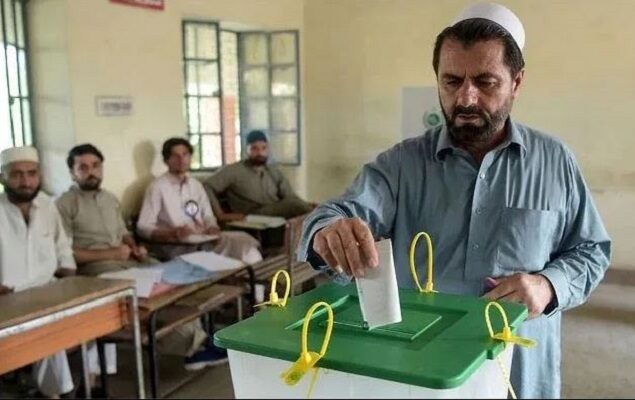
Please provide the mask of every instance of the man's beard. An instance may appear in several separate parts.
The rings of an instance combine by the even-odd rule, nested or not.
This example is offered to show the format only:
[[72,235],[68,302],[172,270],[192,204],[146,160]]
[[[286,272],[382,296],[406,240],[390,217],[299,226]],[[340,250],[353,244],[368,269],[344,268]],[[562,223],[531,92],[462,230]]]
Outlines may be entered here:
[[268,160],[268,157],[264,156],[255,156],[257,157],[253,157],[249,158],[250,163],[255,166],[261,166],[266,164]]
[[[512,104],[509,100],[498,110],[491,115],[476,106],[465,107],[461,106],[456,106],[450,118],[444,109],[443,112],[448,129],[448,133],[455,143],[486,143],[502,128],[510,113]],[[469,114],[478,115],[483,122],[483,126],[479,126],[469,123],[459,126],[455,125],[459,114]]]
[[99,189],[101,184],[101,179],[98,178],[94,176],[89,176],[87,179],[80,183],[78,181],[78,185],[81,190],[86,191],[94,191]]
[[7,195],[8,200],[12,203],[15,204],[28,203],[32,201],[38,194],[41,188],[41,185],[38,185],[32,193],[25,192],[23,188],[22,190],[18,189],[11,188],[9,185],[5,185],[4,189]]

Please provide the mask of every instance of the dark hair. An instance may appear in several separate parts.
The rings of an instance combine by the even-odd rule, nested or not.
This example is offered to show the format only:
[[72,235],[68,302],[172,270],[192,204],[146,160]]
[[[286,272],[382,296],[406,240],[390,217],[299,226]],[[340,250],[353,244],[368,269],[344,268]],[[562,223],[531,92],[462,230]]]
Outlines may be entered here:
[[94,146],[91,144],[87,143],[85,144],[77,145],[70,150],[67,159],[67,164],[69,169],[73,169],[75,162],[75,157],[90,154],[94,155],[98,158],[103,162],[104,158],[103,154]]
[[179,137],[174,137],[165,141],[162,148],[162,152],[163,160],[166,161],[170,158],[172,150],[175,146],[181,145],[186,146],[190,154],[193,154],[193,147],[189,141],[183,138]]
[[498,24],[492,21],[481,18],[472,18],[460,22],[452,26],[446,28],[437,36],[434,48],[433,59],[433,69],[438,76],[438,71],[440,51],[444,41],[449,38],[459,41],[463,46],[467,48],[480,41],[499,40],[504,44],[504,62],[510,71],[513,78],[523,69],[525,64],[522,53],[511,34]]

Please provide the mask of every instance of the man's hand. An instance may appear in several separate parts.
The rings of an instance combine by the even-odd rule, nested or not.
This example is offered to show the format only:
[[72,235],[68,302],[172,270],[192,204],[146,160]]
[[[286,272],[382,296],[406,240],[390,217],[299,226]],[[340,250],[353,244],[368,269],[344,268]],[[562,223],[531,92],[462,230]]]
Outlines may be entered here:
[[141,261],[146,258],[148,253],[146,248],[143,246],[134,246],[132,249],[132,255],[137,261]]
[[221,231],[219,227],[215,226],[211,226],[207,228],[204,233],[208,235],[220,235]]
[[485,294],[483,297],[493,300],[499,300],[524,304],[528,308],[529,314],[529,320],[542,314],[545,309],[553,299],[555,295],[554,290],[548,279],[541,275],[536,274],[517,273],[511,276],[493,279],[495,286],[492,290]]
[[313,243],[313,250],[332,268],[338,272],[357,277],[364,277],[366,268],[374,268],[378,266],[379,262],[373,236],[367,224],[359,218],[348,218],[339,220],[321,230],[315,235]]
[[11,293],[15,290],[14,289],[3,285],[0,285],[0,295],[3,295]]
[[184,225],[174,229],[173,234],[174,239],[177,243],[181,241],[190,235],[195,233],[194,229],[192,228],[188,225]]
[[122,243],[119,247],[113,248],[114,252],[114,258],[115,260],[124,261],[128,261],[130,258],[132,252],[131,248],[127,245]]

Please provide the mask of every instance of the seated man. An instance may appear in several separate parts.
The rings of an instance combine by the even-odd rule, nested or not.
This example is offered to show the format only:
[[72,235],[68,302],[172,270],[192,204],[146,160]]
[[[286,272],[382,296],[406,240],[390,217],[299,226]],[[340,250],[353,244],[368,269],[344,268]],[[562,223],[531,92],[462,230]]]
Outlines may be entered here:
[[[146,249],[138,245],[125,227],[119,203],[114,195],[100,187],[103,177],[103,164],[104,158],[101,152],[91,144],[83,144],[75,147],[69,152],[67,163],[75,185],[62,195],[57,202],[65,229],[72,241],[73,250],[79,273],[85,275],[96,276],[103,273],[158,263],[158,261],[148,257]],[[159,353],[176,355],[185,357],[185,369],[194,370],[217,364],[226,360],[226,355],[223,350],[215,348],[202,327],[200,321],[196,320],[180,326],[171,334],[159,341],[158,346]],[[91,369],[98,371],[96,357],[91,357]],[[113,350],[105,355],[108,361],[115,359]],[[113,373],[116,365],[108,366],[109,373]]]
[[148,257],[146,248],[138,245],[125,226],[119,202],[114,195],[100,187],[103,177],[103,164],[104,158],[101,152],[91,144],[84,144],[73,147],[66,160],[72,178],[75,184],[56,201],[66,232],[72,241],[73,252],[79,273],[83,275],[95,276],[105,273],[142,265],[156,264],[158,261]]
[[[33,147],[9,148],[0,154],[0,181],[4,187],[5,193],[0,194],[0,295],[46,284],[56,278],[74,274],[75,266],[70,246],[55,205],[49,197],[40,191],[40,181],[39,160],[37,152]],[[72,391],[74,387],[65,350],[60,351],[36,363],[33,370],[34,379],[40,392],[45,396],[55,398]]]
[[[316,205],[304,201],[295,194],[288,181],[277,167],[267,164],[268,156],[268,144],[266,135],[261,131],[251,131],[247,137],[247,159],[224,167],[206,180],[204,184],[214,212],[219,221],[225,222],[243,219],[246,214],[254,214],[276,216],[291,218],[311,211]],[[230,212],[223,210],[218,199],[222,195],[226,196]]]
[[[162,155],[169,171],[158,178],[147,188],[137,226],[140,236],[150,241],[150,251],[159,258],[164,260],[173,258],[179,255],[199,250],[213,251],[231,258],[239,259],[248,264],[252,264],[262,260],[262,256],[258,249],[259,243],[251,236],[243,232],[221,232],[218,226],[210,205],[209,200],[201,183],[188,175],[193,147],[189,142],[182,138],[170,138],[163,144]],[[210,235],[219,236],[217,240],[196,244],[187,243],[194,235]]]

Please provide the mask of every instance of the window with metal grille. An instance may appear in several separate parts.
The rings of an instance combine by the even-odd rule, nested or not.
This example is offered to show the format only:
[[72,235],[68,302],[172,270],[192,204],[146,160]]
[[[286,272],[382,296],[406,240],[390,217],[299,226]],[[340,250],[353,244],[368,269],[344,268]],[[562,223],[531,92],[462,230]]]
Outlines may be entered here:
[[217,23],[200,21],[183,21],[183,64],[185,88],[184,109],[188,124],[187,134],[195,150],[192,162],[192,170],[213,169],[240,160],[246,136],[251,130],[264,130],[270,137],[270,159],[279,164],[300,165],[300,110],[298,31],[254,32],[237,32],[221,29]]
[[33,144],[31,104],[28,68],[27,64],[28,56],[25,4],[25,0],[0,0],[0,115],[0,151],[6,148]]

